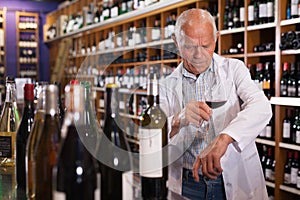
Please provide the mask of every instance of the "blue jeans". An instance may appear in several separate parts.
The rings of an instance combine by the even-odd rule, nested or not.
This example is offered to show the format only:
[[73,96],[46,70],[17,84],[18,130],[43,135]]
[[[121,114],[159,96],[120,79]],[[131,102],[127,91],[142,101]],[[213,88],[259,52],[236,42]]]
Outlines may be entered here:
[[226,200],[226,197],[222,175],[218,176],[219,177],[215,180],[211,180],[206,178],[201,175],[199,175],[199,182],[195,182],[193,176],[192,171],[190,170],[185,169],[183,170],[182,185],[182,194],[183,196],[193,200],[195,199],[200,200]]

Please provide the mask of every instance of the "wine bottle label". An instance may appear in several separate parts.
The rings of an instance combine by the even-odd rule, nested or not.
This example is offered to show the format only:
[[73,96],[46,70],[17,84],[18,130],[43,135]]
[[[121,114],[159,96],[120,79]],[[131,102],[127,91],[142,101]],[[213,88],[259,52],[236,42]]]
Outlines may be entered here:
[[101,174],[99,173],[97,173],[97,188],[95,189],[94,196],[94,200],[100,200],[101,198]]
[[133,173],[132,171],[127,171],[129,172],[124,172],[122,175],[122,199],[133,199],[133,190],[134,186]]
[[272,180],[272,170],[271,169],[267,169],[266,168],[265,173],[266,180]]
[[292,167],[291,170],[291,182],[290,180],[291,184],[296,184],[297,182],[297,180],[298,168],[296,168]]
[[290,184],[291,182],[291,174],[287,173],[284,173],[284,184]]
[[273,2],[267,2],[267,17],[273,17],[274,15],[274,7]]
[[300,176],[297,176],[297,182],[296,186],[299,190],[300,188]]
[[16,136],[16,132],[0,132],[0,158],[12,158],[14,154],[14,145],[15,141],[14,140]]
[[66,198],[66,194],[64,192],[54,191],[53,194],[53,199],[58,200],[65,200]]
[[283,138],[290,138],[290,123],[283,123]]
[[163,168],[162,161],[163,156],[162,153],[162,130],[160,129],[146,129],[140,128],[139,133],[140,147],[139,145],[140,150],[139,154],[140,154],[139,160],[140,164],[140,175],[144,177],[155,178],[161,177],[163,176],[162,169]]
[[300,144],[300,131],[296,131],[296,143],[299,144]]
[[266,126],[266,138],[271,138],[272,136],[272,127],[270,126]]
[[160,38],[160,29],[158,28],[153,28],[152,31],[152,40],[159,40]]
[[253,5],[249,5],[248,8],[248,21],[254,21],[254,6]]

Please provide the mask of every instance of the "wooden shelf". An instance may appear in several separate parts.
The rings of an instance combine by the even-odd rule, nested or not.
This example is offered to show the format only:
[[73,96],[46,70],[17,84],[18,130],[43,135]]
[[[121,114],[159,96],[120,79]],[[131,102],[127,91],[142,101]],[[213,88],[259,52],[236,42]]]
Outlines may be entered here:
[[[189,0],[189,2],[182,0],[164,0],[166,1],[161,1],[157,3],[153,4],[142,9],[135,10],[124,14],[114,18],[111,18],[103,22],[102,22],[88,26],[76,31],[59,36],[57,38],[45,41],[45,43],[49,43],[63,38],[68,37],[74,36],[81,33],[90,31],[103,27],[103,28],[111,26],[115,26],[119,24],[123,23],[127,20],[130,20],[138,18],[142,16],[144,17],[151,14],[154,14],[155,11],[160,12],[164,9],[171,6],[175,8],[179,6],[178,4],[183,3],[189,3],[196,2],[196,0]],[[77,36],[81,38],[82,35]]]
[[298,190],[298,189],[283,185],[280,185],[280,189],[284,191],[292,193],[298,195],[300,195],[300,190]]
[[263,139],[261,138],[256,138],[256,142],[262,144],[268,145],[271,146],[275,146],[275,141]]
[[270,103],[275,105],[290,106],[300,106],[300,98],[286,97],[271,97],[270,102]]
[[291,144],[280,142],[279,145],[279,147],[292,150],[299,151],[300,151],[300,145]]

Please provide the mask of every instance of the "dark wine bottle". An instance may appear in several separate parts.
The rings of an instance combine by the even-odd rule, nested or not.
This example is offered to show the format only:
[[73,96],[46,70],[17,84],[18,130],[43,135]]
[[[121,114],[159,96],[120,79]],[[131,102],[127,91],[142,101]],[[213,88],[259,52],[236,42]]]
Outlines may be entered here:
[[48,200],[52,200],[52,180],[53,176],[52,174],[53,166],[56,164],[58,151],[60,140],[60,123],[57,108],[58,91],[58,87],[53,84],[49,84],[46,89],[46,111],[44,124],[40,140],[38,142],[36,150],[35,148],[36,162],[36,193],[35,198],[38,199]]
[[139,152],[140,158],[139,160],[140,164],[140,170],[142,189],[142,195],[143,199],[167,199],[167,195],[168,191],[166,184],[168,177],[168,169],[167,165],[168,161],[168,155],[167,148],[163,148],[167,145],[167,119],[165,114],[160,107],[159,102],[159,81],[156,73],[151,66],[148,78],[147,94],[148,100],[148,106],[141,117],[139,132],[140,140]]
[[25,162],[26,148],[28,137],[31,131],[33,122],[34,120],[34,84],[31,84],[27,83],[24,87],[24,106],[23,113],[20,125],[18,128],[16,139],[16,166],[17,188],[17,193],[18,199],[26,199],[26,171]]
[[287,83],[288,85],[289,71],[289,64],[288,62],[284,62],[283,65],[283,70],[280,82],[280,96],[284,97],[288,95],[287,89],[288,87]]
[[284,179],[283,184],[288,185],[292,184],[291,183],[291,170],[292,156],[292,152],[290,151],[288,151],[287,155],[287,159],[284,166]]
[[102,136],[98,145],[97,144],[96,156],[99,161],[99,166],[101,177],[101,199],[112,199],[117,200],[126,199],[126,197],[123,197],[122,191],[122,187],[125,187],[123,177],[125,175],[131,170],[132,164],[131,156],[130,152],[130,148],[123,129],[123,124],[119,114],[118,95],[118,84],[106,84],[105,95],[105,118]]
[[291,141],[291,110],[288,108],[286,108],[286,111],[285,116],[283,120],[283,124],[282,137],[282,141],[286,143],[290,143]]
[[68,85],[65,89],[65,104],[67,108],[66,116],[61,131],[62,140],[56,165],[53,168],[54,185],[53,192],[53,199],[78,200],[84,199],[89,200],[99,199],[100,191],[98,186],[97,188],[97,166],[93,156],[86,147],[89,143],[84,143],[86,135],[86,128],[84,112],[84,88],[80,85]]
[[291,185],[292,187],[296,187],[297,182],[298,170],[299,167],[298,162],[298,156],[299,158],[298,154],[299,155],[298,151],[294,151],[293,160],[292,158],[291,167]]
[[58,89],[58,98],[57,102],[59,103],[57,103],[58,109],[58,115],[60,120],[60,124],[61,126],[64,120],[65,109],[63,104],[62,102],[61,91],[61,87],[62,87],[60,82],[56,82],[53,84],[57,85]]
[[265,179],[269,181],[273,181],[272,178],[272,172],[273,156],[274,158],[273,154],[273,150],[272,147],[269,147],[268,149],[267,158],[265,164]]

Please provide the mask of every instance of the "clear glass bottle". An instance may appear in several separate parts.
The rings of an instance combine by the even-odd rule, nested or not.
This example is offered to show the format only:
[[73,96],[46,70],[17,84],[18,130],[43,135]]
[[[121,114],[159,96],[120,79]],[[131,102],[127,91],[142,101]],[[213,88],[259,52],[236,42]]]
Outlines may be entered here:
[[140,124],[139,133],[139,143],[140,141],[139,150],[139,154],[140,156],[139,161],[142,189],[142,195],[143,199],[167,199],[168,189],[167,190],[168,170],[167,164],[168,162],[168,153],[167,148],[163,148],[167,145],[167,118],[165,114],[160,107],[159,102],[159,79],[155,71],[151,66],[150,71],[148,78],[147,94],[148,100],[148,104],[147,108],[143,113]]
[[27,183],[26,192],[27,198],[30,200],[37,199],[35,198],[36,184],[36,164],[35,151],[41,137],[45,120],[46,95],[46,91],[47,83],[39,85],[37,90],[38,92],[37,96],[38,96],[37,102],[36,113],[34,119],[34,120],[31,131],[29,135],[27,144],[26,149],[26,169],[27,175],[26,179]]
[[56,163],[60,141],[60,124],[57,107],[58,87],[53,84],[49,84],[46,89],[46,97],[45,120],[40,139],[35,150],[36,162],[36,194],[35,198],[38,199],[48,200],[52,200],[52,179],[53,175],[52,173],[53,167]]
[[16,150],[15,144],[16,146],[16,132],[18,128],[20,120],[20,117],[16,101],[16,86],[15,81],[13,77],[8,76],[6,79],[6,96],[1,115],[0,120],[0,142],[1,140],[0,147],[0,167],[11,167],[15,166],[15,161],[16,155],[15,148]]

